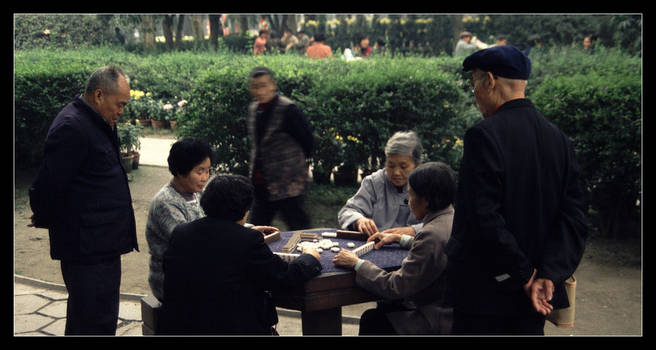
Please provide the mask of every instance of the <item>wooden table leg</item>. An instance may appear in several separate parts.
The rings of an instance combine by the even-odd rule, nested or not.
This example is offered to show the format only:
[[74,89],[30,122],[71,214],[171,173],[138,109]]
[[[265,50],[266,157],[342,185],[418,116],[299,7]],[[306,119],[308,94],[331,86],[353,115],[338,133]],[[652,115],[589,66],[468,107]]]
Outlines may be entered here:
[[337,307],[329,309],[313,311],[309,312],[303,311],[301,315],[302,319],[302,329],[303,335],[342,335],[341,307]]

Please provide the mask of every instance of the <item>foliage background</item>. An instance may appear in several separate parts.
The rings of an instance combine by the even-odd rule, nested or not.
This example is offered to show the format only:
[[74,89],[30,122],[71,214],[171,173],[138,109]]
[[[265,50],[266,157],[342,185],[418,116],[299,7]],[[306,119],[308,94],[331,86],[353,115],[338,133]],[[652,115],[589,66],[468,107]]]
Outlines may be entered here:
[[[161,99],[185,99],[189,101],[178,121],[178,135],[203,138],[216,147],[216,167],[222,171],[245,173],[249,142],[246,136],[246,109],[250,100],[246,78],[252,66],[265,65],[274,70],[280,92],[296,101],[307,114],[315,131],[317,147],[312,162],[317,182],[326,182],[325,177],[335,167],[361,169],[364,175],[380,167],[384,142],[394,131],[413,129],[422,137],[427,160],[443,160],[458,169],[464,131],[480,118],[471,94],[468,78],[461,70],[462,59],[450,57],[448,48],[456,42],[436,33],[465,29],[476,32],[482,38],[493,38],[497,33],[511,34],[511,42],[521,43],[533,31],[526,28],[542,28],[544,45],[541,50],[531,50],[533,69],[526,93],[541,111],[573,140],[581,168],[591,216],[596,227],[606,236],[639,236],[642,204],[642,66],[639,17],[628,15],[598,16],[461,16],[412,17],[403,15],[373,18],[369,23],[364,16],[352,16],[349,23],[334,24],[318,21],[317,28],[334,29],[335,48],[351,46],[356,32],[381,29],[391,53],[354,63],[340,60],[314,61],[295,55],[267,55],[256,57],[242,54],[249,51],[250,39],[247,35],[233,35],[219,39],[217,50],[185,42],[174,51],[162,43],[149,51],[139,44],[117,46],[111,35],[117,17],[85,16],[75,27],[55,15],[35,17],[27,15],[15,19],[14,98],[15,165],[20,168],[34,166],[40,162],[47,129],[59,110],[81,92],[89,75],[101,65],[118,64],[131,78],[131,89],[146,91]],[[584,34],[591,30],[601,34],[594,54],[583,52],[578,45]],[[425,39],[435,35],[421,52],[418,40],[409,45],[412,36]],[[49,39],[41,35],[44,22],[50,27]],[[511,28],[524,28],[512,35]],[[126,115],[121,122],[134,122]],[[447,41],[434,45],[440,38]]]

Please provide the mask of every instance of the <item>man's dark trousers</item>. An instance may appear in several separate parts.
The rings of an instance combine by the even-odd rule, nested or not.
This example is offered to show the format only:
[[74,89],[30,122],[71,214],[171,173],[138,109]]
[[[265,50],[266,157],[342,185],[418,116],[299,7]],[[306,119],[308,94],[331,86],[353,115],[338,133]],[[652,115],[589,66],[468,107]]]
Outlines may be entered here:
[[65,335],[115,335],[118,321],[120,287],[121,273],[121,263],[120,256],[99,263],[87,264],[61,260],[61,270],[68,291],[67,312]]
[[255,199],[250,222],[254,225],[258,226],[262,225],[267,226],[271,225],[273,219],[277,212],[281,213],[284,221],[290,231],[310,228],[310,219],[304,208],[304,204],[305,196],[303,195],[283,199],[275,201],[268,201],[268,195],[265,189],[260,188],[260,186],[256,186],[255,191]]

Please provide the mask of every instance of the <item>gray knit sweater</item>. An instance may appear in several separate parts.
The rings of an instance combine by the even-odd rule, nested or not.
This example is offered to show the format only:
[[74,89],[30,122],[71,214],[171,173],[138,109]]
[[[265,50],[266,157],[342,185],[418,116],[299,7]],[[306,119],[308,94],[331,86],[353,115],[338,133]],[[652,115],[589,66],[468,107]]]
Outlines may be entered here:
[[149,248],[150,257],[148,281],[151,289],[154,296],[161,301],[163,300],[163,257],[168,245],[173,230],[178,224],[192,221],[205,216],[200,204],[200,193],[188,194],[178,192],[171,184],[167,184],[156,194],[150,204],[145,233]]

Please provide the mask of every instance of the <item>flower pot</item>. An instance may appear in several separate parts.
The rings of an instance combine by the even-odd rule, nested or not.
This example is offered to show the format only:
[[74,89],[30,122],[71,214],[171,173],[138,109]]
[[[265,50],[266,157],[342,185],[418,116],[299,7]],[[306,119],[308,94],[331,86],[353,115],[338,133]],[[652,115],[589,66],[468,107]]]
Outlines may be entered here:
[[122,164],[124,169],[126,173],[130,172],[133,168],[133,163],[135,156],[136,155],[124,155],[126,154],[122,155]]
[[138,169],[139,163],[140,153],[135,151],[134,151],[131,153],[134,157],[132,163],[132,169]]
[[152,120],[151,122],[153,129],[162,129],[166,127],[166,121],[158,120]]
[[149,119],[138,119],[139,126],[140,125],[145,127],[146,126],[151,126],[151,120]]

